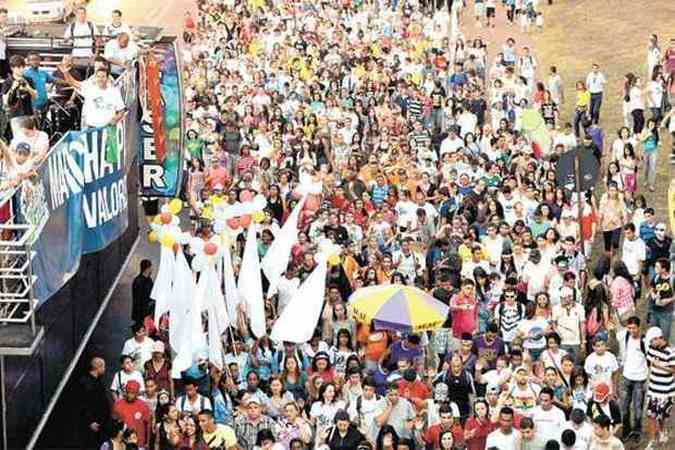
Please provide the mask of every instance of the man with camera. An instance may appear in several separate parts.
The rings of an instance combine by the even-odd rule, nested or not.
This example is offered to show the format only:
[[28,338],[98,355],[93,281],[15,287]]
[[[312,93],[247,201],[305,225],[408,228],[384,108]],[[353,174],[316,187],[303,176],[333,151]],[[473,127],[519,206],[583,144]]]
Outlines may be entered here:
[[10,65],[11,71],[10,75],[3,83],[1,89],[3,97],[3,102],[7,116],[10,121],[11,129],[10,135],[6,137],[11,137],[16,130],[16,119],[25,116],[32,116],[34,112],[32,103],[37,97],[37,93],[32,82],[24,77],[25,61],[23,56],[15,55],[10,58]]

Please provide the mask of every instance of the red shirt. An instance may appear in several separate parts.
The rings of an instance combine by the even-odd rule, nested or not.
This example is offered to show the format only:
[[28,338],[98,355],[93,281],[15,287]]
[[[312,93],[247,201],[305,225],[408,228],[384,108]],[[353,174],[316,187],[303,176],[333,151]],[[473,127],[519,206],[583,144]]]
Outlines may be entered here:
[[453,296],[450,303],[450,313],[452,317],[452,323],[453,337],[460,338],[463,333],[475,334],[477,327],[478,310],[476,299],[473,297],[467,296],[461,293]]
[[139,447],[146,447],[148,437],[147,433],[152,417],[150,410],[146,403],[142,400],[136,398],[133,402],[129,402],[124,399],[118,399],[113,406],[113,416],[117,417],[125,423],[129,427],[135,430],[137,434]]
[[[430,445],[432,445],[434,450],[440,449],[440,436],[443,431],[440,424],[435,424],[428,428],[424,434],[423,437],[424,442]],[[451,429],[453,437],[455,447],[460,447],[464,441],[464,436],[462,428],[460,424],[454,423]]]
[[467,450],[485,450],[486,442],[488,434],[495,430],[498,426],[492,423],[488,418],[483,421],[480,421],[474,417],[470,417],[465,424],[465,431],[475,430],[476,432],[473,438],[466,441],[467,446]]

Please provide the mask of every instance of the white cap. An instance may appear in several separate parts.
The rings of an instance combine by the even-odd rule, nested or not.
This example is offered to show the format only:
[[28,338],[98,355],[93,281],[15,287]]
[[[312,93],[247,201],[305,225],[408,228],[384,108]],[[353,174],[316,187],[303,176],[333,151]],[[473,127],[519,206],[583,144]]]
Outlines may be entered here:
[[649,345],[650,345],[652,340],[655,338],[662,337],[663,335],[662,330],[658,327],[653,327],[649,328],[647,332],[646,331],[645,340],[648,346]]

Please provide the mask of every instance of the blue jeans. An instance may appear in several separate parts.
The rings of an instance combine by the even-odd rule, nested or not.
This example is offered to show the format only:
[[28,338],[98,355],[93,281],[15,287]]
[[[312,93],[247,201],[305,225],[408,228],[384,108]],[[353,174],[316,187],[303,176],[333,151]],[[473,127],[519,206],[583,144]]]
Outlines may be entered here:
[[652,326],[657,326],[662,330],[663,336],[667,339],[669,338],[671,329],[671,325],[673,318],[672,311],[657,311],[651,310],[649,324]]
[[645,388],[645,381],[634,381],[623,378],[623,388],[624,394],[622,408],[623,417],[624,435],[632,431],[641,432],[642,430],[641,422],[642,410],[644,400]]
[[598,124],[600,115],[600,109],[602,104],[603,94],[601,93],[595,93],[591,95],[590,110],[590,117],[593,123]]

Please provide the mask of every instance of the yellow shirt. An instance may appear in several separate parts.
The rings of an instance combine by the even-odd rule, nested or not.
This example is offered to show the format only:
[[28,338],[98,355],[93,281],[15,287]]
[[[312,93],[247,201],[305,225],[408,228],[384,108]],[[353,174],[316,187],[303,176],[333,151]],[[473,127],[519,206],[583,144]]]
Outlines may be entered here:
[[587,90],[583,91],[577,91],[576,98],[576,107],[579,108],[586,108],[589,106],[591,98],[590,92]]
[[216,427],[213,433],[203,433],[204,440],[210,448],[222,448],[229,449],[237,444],[237,439],[234,430],[228,426],[221,424],[216,424]]

